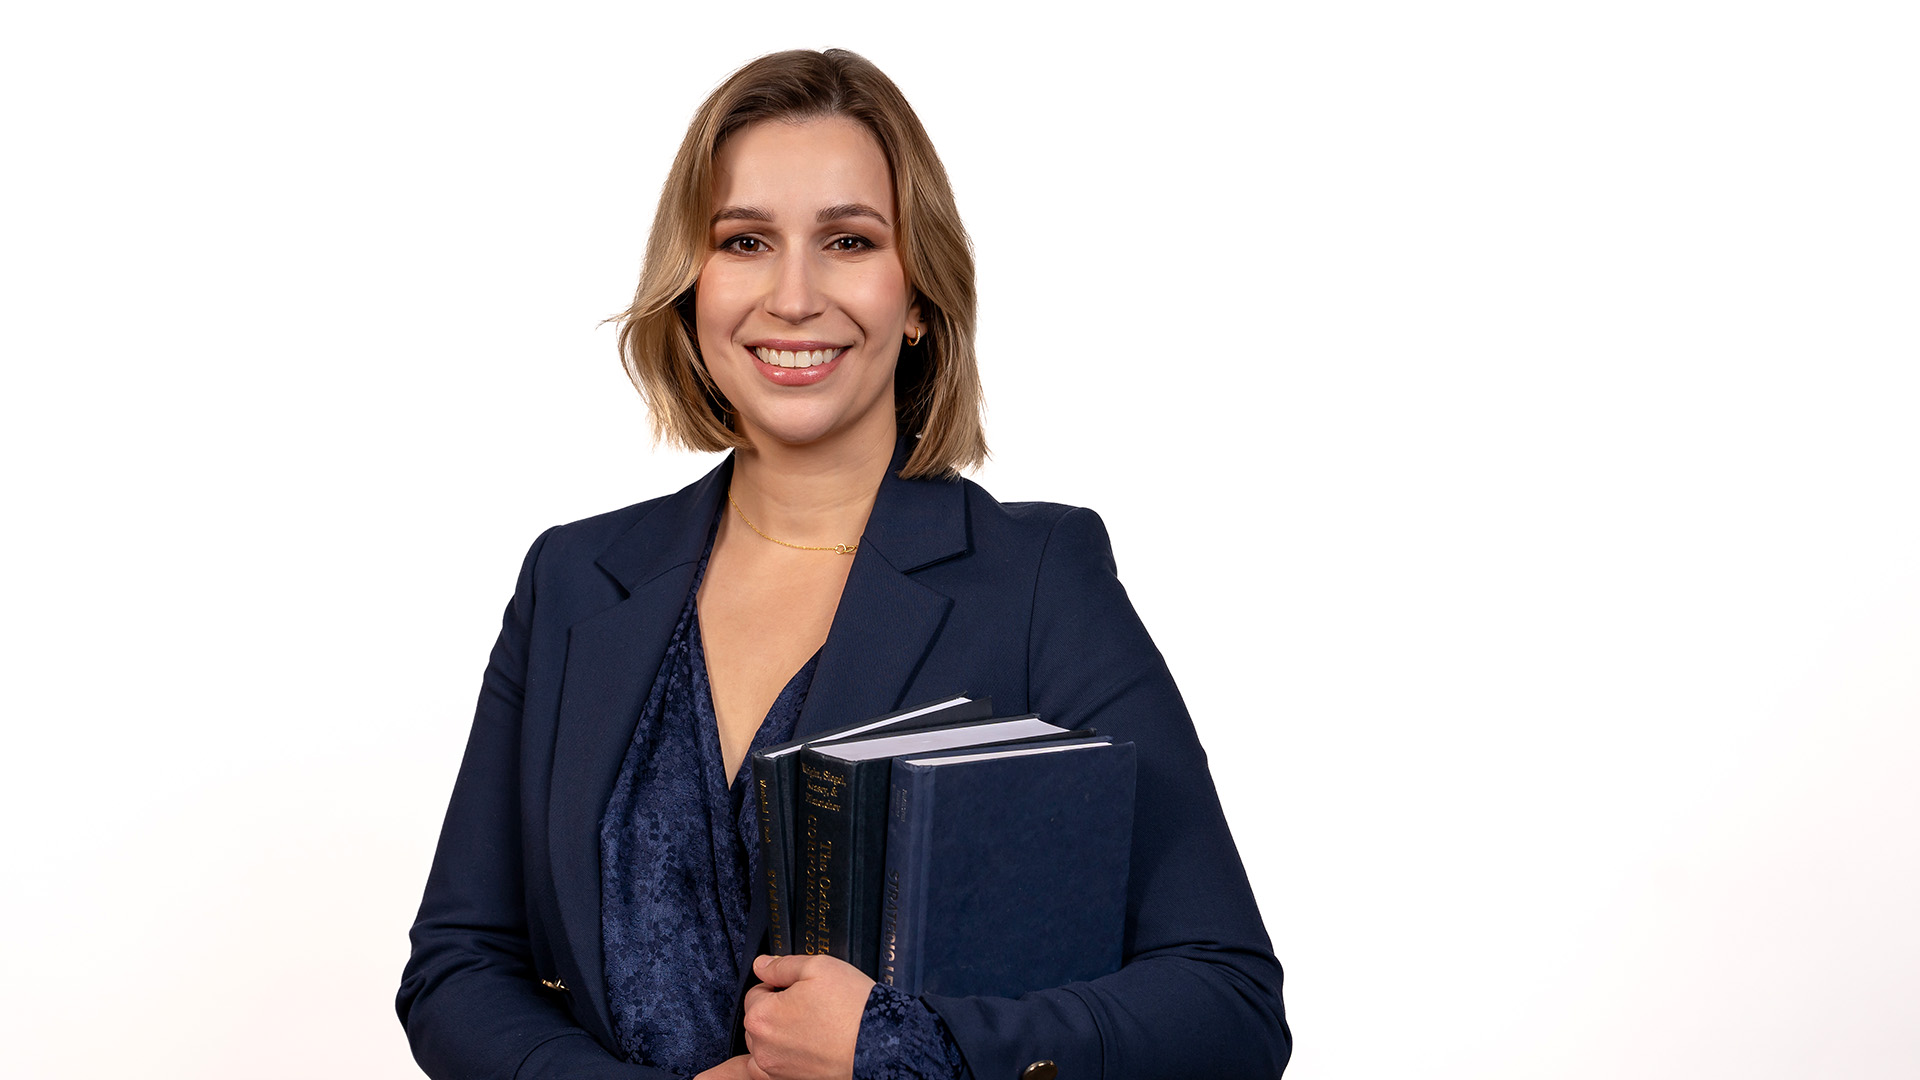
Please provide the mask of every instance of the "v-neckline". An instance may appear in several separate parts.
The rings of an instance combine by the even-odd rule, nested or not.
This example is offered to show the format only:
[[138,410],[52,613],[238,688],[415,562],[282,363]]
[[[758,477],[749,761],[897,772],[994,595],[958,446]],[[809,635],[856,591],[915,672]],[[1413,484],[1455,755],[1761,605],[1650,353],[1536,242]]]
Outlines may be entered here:
[[[687,642],[689,650],[693,692],[712,722],[704,725],[711,729],[716,761],[722,774],[723,788],[733,799],[744,790],[744,779],[750,775],[750,764],[754,752],[787,740],[786,735],[773,739],[767,722],[803,678],[809,691],[813,671],[825,646],[818,647],[784,683],[758,722],[739,766],[732,776],[725,776],[724,744],[720,738],[718,710],[713,698],[710,678],[706,662],[699,606],[700,593],[717,538],[719,519],[716,515],[695,572],[689,599]],[[794,708],[796,723],[799,707]]]
[[[750,761],[755,752],[788,740],[783,736],[778,738],[767,722],[802,682],[807,685],[798,692],[803,694],[810,688],[812,675],[824,645],[808,657],[783,685],[758,723],[739,767],[731,777],[726,778],[725,788],[731,795],[741,789],[745,778],[750,775]],[[696,600],[693,615],[689,622],[688,639],[692,676],[692,691],[705,706],[704,710],[712,719],[711,727],[719,766],[724,771],[725,761],[720,744],[717,708],[713,702],[710,678],[706,662]],[[799,710],[797,706],[794,710],[796,720]],[[697,598],[698,583],[696,579],[695,594]]]

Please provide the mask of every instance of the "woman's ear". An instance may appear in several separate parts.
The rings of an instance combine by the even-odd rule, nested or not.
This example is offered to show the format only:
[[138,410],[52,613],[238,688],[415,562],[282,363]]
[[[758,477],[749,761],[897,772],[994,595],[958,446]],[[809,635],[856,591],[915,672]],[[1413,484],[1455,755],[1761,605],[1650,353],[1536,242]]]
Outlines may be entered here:
[[906,314],[905,335],[909,340],[910,344],[917,344],[924,335],[927,328],[922,313],[922,305],[917,293]]

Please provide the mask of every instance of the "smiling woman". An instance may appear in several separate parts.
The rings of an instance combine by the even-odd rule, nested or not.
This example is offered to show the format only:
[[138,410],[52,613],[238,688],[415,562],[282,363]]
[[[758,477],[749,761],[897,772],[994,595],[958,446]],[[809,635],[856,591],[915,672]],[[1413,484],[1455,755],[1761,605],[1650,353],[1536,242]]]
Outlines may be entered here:
[[[733,453],[687,490],[547,531],[532,546],[504,620],[419,916],[398,1004],[418,1061],[432,1076],[852,1079],[1277,1077],[1290,1052],[1275,961],[1179,693],[1117,582],[1103,525],[1090,511],[1042,503],[1001,504],[957,473],[983,461],[971,255],[939,157],[897,88],[863,58],[837,51],[781,53],[750,63],[714,92],[693,120],[663,192],[635,302],[622,317],[621,353],[661,435],[684,446]],[[767,920],[747,888],[758,869],[743,764],[751,750],[957,692],[1135,743],[1139,764],[1122,968],[1109,976],[1011,998],[911,998],[828,956],[764,956]]]
[[[621,317],[620,348],[627,370],[649,405],[656,432],[668,441],[701,450],[747,450],[752,444],[734,425],[734,404],[718,386],[693,325],[695,300],[734,281],[718,254],[727,249],[742,255],[771,253],[774,238],[760,233],[779,208],[788,212],[783,228],[803,228],[845,255],[872,244],[878,256],[858,262],[902,271],[915,317],[895,361],[895,402],[901,431],[916,434],[905,476],[951,476],[985,461],[987,449],[980,418],[981,394],[973,350],[976,302],[972,253],[944,168],[923,126],[891,81],[861,58],[838,52],[777,54],[748,65],[713,93],[689,129],[663,188],[635,301]],[[737,145],[743,139],[796,154],[783,170],[766,167],[751,177],[734,172],[747,157]],[[777,208],[763,202],[780,192],[814,204]],[[835,136],[831,147],[796,136],[796,129]],[[723,184],[765,184],[757,193],[723,189]],[[816,183],[816,191],[785,190]]]

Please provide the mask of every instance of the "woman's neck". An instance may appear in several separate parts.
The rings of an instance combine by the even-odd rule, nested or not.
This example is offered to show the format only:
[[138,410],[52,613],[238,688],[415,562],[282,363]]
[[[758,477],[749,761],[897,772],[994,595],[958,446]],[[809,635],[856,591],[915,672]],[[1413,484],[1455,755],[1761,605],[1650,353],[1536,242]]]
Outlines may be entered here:
[[858,440],[836,440],[829,445],[789,446],[770,439],[759,440],[755,446],[736,452],[731,488],[733,498],[762,532],[794,544],[825,545],[856,542],[862,533],[895,448],[891,431]]

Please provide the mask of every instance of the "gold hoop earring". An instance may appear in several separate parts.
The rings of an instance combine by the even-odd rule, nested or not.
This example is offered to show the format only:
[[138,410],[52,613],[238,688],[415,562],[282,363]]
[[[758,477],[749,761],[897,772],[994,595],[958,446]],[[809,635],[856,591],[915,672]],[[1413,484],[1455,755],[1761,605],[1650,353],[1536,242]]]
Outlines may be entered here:
[[924,333],[922,329],[916,328],[912,336],[908,338],[908,343],[910,347],[917,347]]

